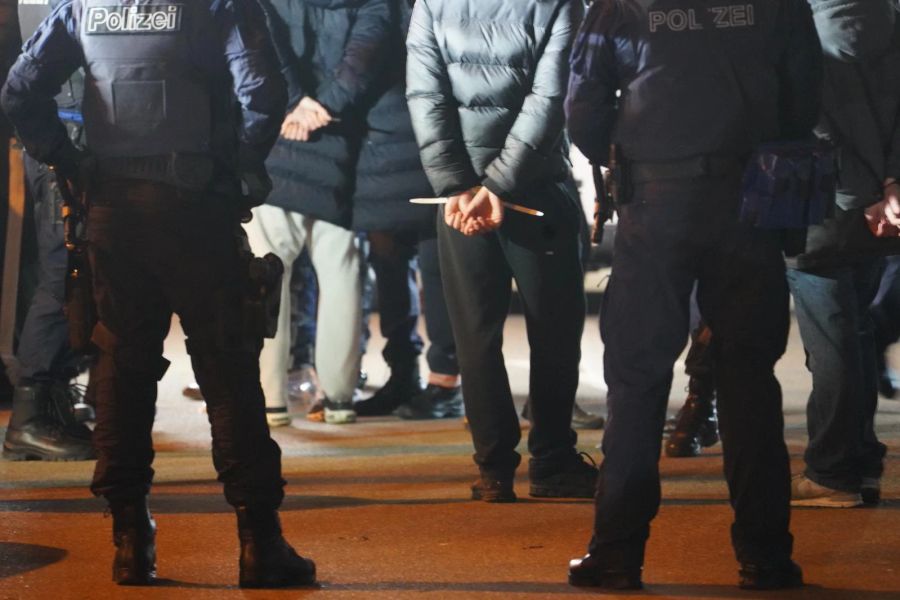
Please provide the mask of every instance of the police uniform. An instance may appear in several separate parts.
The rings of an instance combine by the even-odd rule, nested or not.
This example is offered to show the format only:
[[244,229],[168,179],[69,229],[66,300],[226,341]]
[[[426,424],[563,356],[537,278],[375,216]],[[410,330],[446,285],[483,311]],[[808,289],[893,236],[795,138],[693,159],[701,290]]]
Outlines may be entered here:
[[742,168],[757,142],[808,138],[816,121],[821,81],[821,53],[808,5],[804,0],[773,2],[761,0],[595,0],[571,53],[572,74],[567,102],[571,138],[595,165],[610,165],[609,144],[616,144],[617,173],[623,190],[612,270],[601,313],[605,376],[608,387],[609,420],[603,442],[604,459],[598,484],[594,533],[587,556],[570,564],[570,583],[619,589],[640,587],[645,544],[660,503],[658,460],[673,367],[688,337],[690,294],[696,281],[701,314],[712,331],[725,473],[735,514],[732,537],[744,587],[785,587],[801,583],[799,568],[791,562],[792,538],[789,529],[790,469],[783,434],[782,397],[773,367],[785,349],[789,323],[788,294],[780,234],[742,226],[738,220]]
[[[63,308],[65,281],[68,257],[64,242],[62,200],[54,176],[46,166],[25,154],[24,163],[27,192],[32,203],[38,252],[37,287],[31,299],[22,329],[16,354],[19,376],[13,398],[13,407],[3,446],[3,458],[15,460],[86,460],[94,458],[90,430],[75,418],[73,404],[81,400],[82,392],[69,382],[79,371],[83,357],[69,346],[69,331]],[[84,79],[78,70],[65,82],[56,98],[58,113],[73,141],[79,144],[82,133],[80,105]],[[20,0],[18,15],[22,39],[28,39],[59,2],[55,0]]]
[[136,4],[106,0],[77,0],[61,4],[26,44],[3,90],[2,103],[30,155],[74,179],[83,178],[84,162],[69,141],[52,100],[62,82],[81,66],[86,74],[83,110],[87,145],[94,165],[87,184],[87,242],[98,320],[91,339],[99,351],[95,373],[97,423],[93,440],[99,456],[91,489],[110,502],[117,551],[113,578],[123,584],[150,583],[155,576],[154,525],[146,507],[152,476],[152,434],[157,384],[168,364],[161,354],[173,311],[180,317],[195,373],[206,401],[212,430],[214,463],[228,502],[237,508],[241,543],[241,585],[264,587],[314,581],[314,565],[296,555],[282,538],[276,510],[283,497],[279,449],[268,433],[257,360],[263,337],[245,333],[242,311],[244,290],[240,246],[240,179],[258,196],[265,176],[262,163],[277,135],[286,105],[286,91],[276,66],[261,11],[255,3],[218,0],[184,3],[156,0]]

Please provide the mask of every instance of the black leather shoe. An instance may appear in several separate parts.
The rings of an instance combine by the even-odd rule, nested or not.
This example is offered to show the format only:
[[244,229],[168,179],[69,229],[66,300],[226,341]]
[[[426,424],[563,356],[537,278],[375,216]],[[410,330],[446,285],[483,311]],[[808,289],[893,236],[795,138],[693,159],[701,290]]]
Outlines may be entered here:
[[132,585],[137,586],[153,584],[156,578],[156,554],[155,539],[156,525],[149,511],[147,498],[143,497],[134,501],[125,502],[117,501],[110,502],[110,511],[113,517],[113,539],[116,549],[112,572],[113,581],[120,585]]
[[38,383],[33,385],[19,386],[14,390],[13,408],[3,445],[3,457],[9,460],[75,461],[80,460],[91,460],[96,457],[91,442],[91,432],[85,425],[76,423],[72,414],[61,415],[51,389],[52,383]]
[[387,382],[369,398],[355,403],[354,408],[358,416],[383,416],[392,414],[398,407],[411,401],[423,388],[417,360],[411,362],[391,366],[391,374]]
[[611,590],[635,590],[642,589],[642,566],[624,569],[611,569],[589,553],[580,559],[574,559],[569,562],[569,569],[568,580],[570,585],[578,587],[593,587]]
[[479,500],[490,503],[508,503],[515,502],[517,498],[513,488],[513,478],[498,478],[483,474],[480,478],[473,483],[471,487],[471,498],[474,500]]
[[449,388],[429,384],[423,391],[413,397],[408,403],[400,405],[394,413],[405,420],[423,420],[462,417],[464,413],[463,398],[460,386]]
[[739,587],[743,589],[758,590],[767,590],[791,588],[803,586],[802,569],[794,562],[788,559],[786,562],[775,564],[753,563],[741,563],[739,574]]
[[665,454],[669,457],[693,457],[700,455],[702,447],[709,447],[719,442],[717,415],[715,405],[715,394],[710,392],[705,393],[692,389],[675,419],[675,425],[665,444]]
[[240,543],[240,565],[239,585],[243,588],[276,588],[312,585],[316,583],[316,567],[314,562],[297,554],[283,537],[277,510],[239,505],[236,510]]
[[530,496],[544,498],[594,498],[597,483],[598,469],[590,456],[585,453],[580,453],[574,457],[567,463],[550,471],[531,458],[529,467],[530,483]]

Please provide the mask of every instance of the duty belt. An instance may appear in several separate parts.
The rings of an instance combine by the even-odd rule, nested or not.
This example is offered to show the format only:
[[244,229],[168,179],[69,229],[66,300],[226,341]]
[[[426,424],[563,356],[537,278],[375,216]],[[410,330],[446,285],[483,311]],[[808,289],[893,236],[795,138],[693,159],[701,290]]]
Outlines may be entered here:
[[678,180],[711,177],[711,178],[739,174],[743,171],[744,161],[736,157],[714,156],[705,155],[676,161],[644,162],[632,161],[628,166],[631,184],[638,184],[666,180]]

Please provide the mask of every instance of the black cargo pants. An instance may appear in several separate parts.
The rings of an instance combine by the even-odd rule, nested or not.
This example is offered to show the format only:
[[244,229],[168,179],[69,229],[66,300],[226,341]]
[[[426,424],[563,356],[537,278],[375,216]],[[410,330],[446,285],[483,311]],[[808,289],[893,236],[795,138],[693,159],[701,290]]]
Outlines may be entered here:
[[673,367],[688,338],[690,295],[696,281],[701,315],[712,331],[712,354],[724,456],[724,469],[735,517],[731,536],[739,561],[781,560],[791,555],[792,538],[789,532],[790,473],[788,455],[784,441],[781,390],[773,368],[785,350],[789,324],[788,292],[779,236],[737,224],[740,172],[732,176],[637,184],[632,202],[621,207],[612,270],[601,313],[601,332],[605,345],[604,363],[608,394],[609,417],[602,445],[604,455],[596,498],[595,531],[589,550],[612,568],[632,568],[642,564],[645,543],[660,503],[659,456]]
[[240,227],[236,211],[223,199],[204,194],[183,192],[167,185],[137,180],[123,180],[98,184],[92,194],[88,226],[89,254],[99,321],[92,338],[100,353],[92,382],[96,387],[96,427],[93,435],[98,458],[91,490],[111,501],[126,500],[148,494],[154,473],[151,465],[154,455],[151,437],[158,383],[168,364],[161,355],[173,312],[181,319],[194,372],[206,402],[212,430],[214,464],[229,503],[278,507],[283,497],[279,448],[269,435],[259,377],[258,356],[262,340],[248,342],[241,333],[241,295],[236,234]]

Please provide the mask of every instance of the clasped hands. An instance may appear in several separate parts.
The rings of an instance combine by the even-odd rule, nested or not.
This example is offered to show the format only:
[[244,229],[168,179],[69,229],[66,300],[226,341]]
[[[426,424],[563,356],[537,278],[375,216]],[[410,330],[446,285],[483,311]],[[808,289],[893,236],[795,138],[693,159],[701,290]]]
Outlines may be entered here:
[[503,200],[485,187],[477,186],[460,194],[449,197],[444,209],[444,218],[447,225],[468,236],[488,233],[497,229],[501,226],[504,216]]
[[288,140],[303,142],[307,142],[313,132],[330,124],[333,118],[325,107],[315,100],[309,97],[304,97],[292,111],[286,116],[281,128],[281,136]]
[[888,180],[885,185],[883,196],[881,201],[865,209],[865,217],[870,230],[876,237],[900,237],[900,184],[895,180]]

